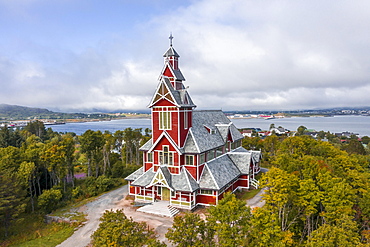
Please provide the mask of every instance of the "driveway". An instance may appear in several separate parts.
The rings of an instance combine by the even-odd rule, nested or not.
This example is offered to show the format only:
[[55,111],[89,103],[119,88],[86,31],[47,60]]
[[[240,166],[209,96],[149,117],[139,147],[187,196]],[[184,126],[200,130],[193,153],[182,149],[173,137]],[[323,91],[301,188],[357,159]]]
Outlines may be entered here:
[[173,219],[171,218],[150,215],[136,211],[136,208],[131,207],[131,201],[125,200],[129,186],[126,185],[100,196],[95,200],[81,207],[79,211],[87,214],[87,220],[83,226],[73,233],[74,234],[59,245],[57,247],[83,247],[88,246],[91,241],[91,236],[97,229],[100,222],[100,218],[106,210],[112,210],[123,209],[126,216],[133,218],[136,222],[144,221],[152,228],[154,229],[159,240],[164,242],[169,245],[164,235],[173,223]]
[[[136,211],[136,208],[132,207],[131,202],[133,201],[125,200],[128,190],[128,186],[126,185],[100,196],[95,200],[81,207],[79,211],[87,214],[87,222],[80,228],[69,238],[59,245],[57,247],[83,247],[88,246],[91,241],[91,236],[98,227],[100,218],[106,210],[110,210],[123,209],[126,216],[131,218],[137,222],[145,222],[156,232],[158,240],[165,242],[168,246],[172,246],[165,237],[165,233],[167,232],[168,228],[172,227],[173,222],[173,218],[157,216]],[[247,205],[253,208],[258,207],[262,207],[265,203],[262,197],[266,188],[263,188],[256,196],[249,200],[247,200]],[[262,172],[266,172],[268,170],[264,168]]]

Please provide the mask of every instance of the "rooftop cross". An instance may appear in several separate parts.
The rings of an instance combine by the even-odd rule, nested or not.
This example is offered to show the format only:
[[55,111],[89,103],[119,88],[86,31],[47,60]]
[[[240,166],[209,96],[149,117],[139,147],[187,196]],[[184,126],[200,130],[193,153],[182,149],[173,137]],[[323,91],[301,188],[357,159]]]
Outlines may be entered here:
[[170,41],[170,46],[172,46],[172,41],[174,37],[172,36],[172,32],[171,32],[169,37]]

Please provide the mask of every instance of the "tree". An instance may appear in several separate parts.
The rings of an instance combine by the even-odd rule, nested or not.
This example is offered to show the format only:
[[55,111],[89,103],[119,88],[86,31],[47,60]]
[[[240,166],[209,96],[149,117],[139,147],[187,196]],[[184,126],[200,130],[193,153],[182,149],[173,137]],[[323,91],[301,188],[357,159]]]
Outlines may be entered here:
[[0,221],[4,230],[4,237],[6,238],[9,233],[9,228],[12,222],[18,219],[19,215],[24,211],[26,205],[24,199],[25,197],[24,192],[21,187],[17,180],[16,174],[4,174],[2,170],[0,170]]
[[363,144],[367,144],[366,145],[370,142],[370,137],[368,136],[363,136],[361,139]]
[[42,194],[39,196],[38,201],[38,206],[42,209],[43,209],[45,213],[49,213],[53,210],[57,208],[57,206],[62,198],[62,194],[60,190],[52,188],[53,189],[48,190],[44,190]]
[[46,130],[43,122],[37,120],[35,121],[28,122],[28,123],[24,128],[23,130],[28,132],[32,135],[33,134],[42,139],[45,140],[47,139],[47,132]]
[[198,214],[188,213],[183,216],[175,216],[174,221],[172,228],[170,228],[166,234],[166,238],[178,247],[206,246],[205,247],[209,246],[210,247],[215,245],[214,240],[213,242],[214,236],[214,230],[206,222],[202,220]]
[[313,232],[307,241],[306,246],[311,247],[321,246],[322,247],[355,247],[360,246],[360,237],[357,232],[357,228],[356,223],[345,215],[343,216],[338,215],[339,220],[338,224],[325,224],[321,225],[318,229]]
[[297,129],[297,133],[295,134],[300,136],[305,134],[304,133],[307,131],[307,128],[304,126],[299,126]]
[[88,161],[88,169],[87,176],[91,176],[92,174],[92,165],[96,164],[95,165],[95,177],[98,177],[99,173],[99,154],[102,154],[102,150],[104,143],[104,139],[103,135],[101,131],[97,131],[87,130],[80,138],[81,147],[81,151],[86,154]]
[[115,211],[111,210],[112,211],[105,211],[103,215],[100,219],[101,223],[99,224],[99,228],[94,232],[92,236],[92,240],[93,246],[105,247],[112,246],[125,246],[129,247],[146,246],[146,245],[153,246],[161,246],[160,242],[153,240],[155,239],[155,235],[153,231],[149,229],[145,222],[134,222],[131,217],[129,220],[124,214],[123,210],[119,210]]
[[65,160],[64,159],[65,165],[66,163],[68,177],[71,178],[72,185],[74,188],[74,168],[75,154],[74,156],[75,148],[75,141],[72,135],[70,134],[65,134],[67,135],[63,135],[61,143],[64,156]]
[[241,246],[247,240],[249,223],[251,217],[250,208],[246,206],[245,202],[237,199],[235,195],[230,193],[226,193],[223,199],[219,201],[218,205],[210,207],[208,210],[209,215],[206,220],[209,222],[209,226],[213,228],[215,232],[217,246]]
[[30,197],[31,201],[31,208],[33,213],[35,208],[34,201],[36,190],[34,189],[35,187],[35,181],[34,177],[35,173],[35,164],[32,162],[25,162],[25,161],[21,163],[21,164],[17,174],[18,176],[19,181],[29,192]]
[[4,125],[4,126],[0,128],[0,148],[4,148],[10,146],[11,144],[11,133],[7,125]]
[[242,141],[242,145],[245,149],[250,150],[260,150],[262,148],[262,144],[263,145],[260,137],[245,137]]
[[356,154],[365,155],[366,153],[364,146],[357,140],[351,139],[347,145],[346,143],[343,147],[343,151],[344,150],[351,154]]

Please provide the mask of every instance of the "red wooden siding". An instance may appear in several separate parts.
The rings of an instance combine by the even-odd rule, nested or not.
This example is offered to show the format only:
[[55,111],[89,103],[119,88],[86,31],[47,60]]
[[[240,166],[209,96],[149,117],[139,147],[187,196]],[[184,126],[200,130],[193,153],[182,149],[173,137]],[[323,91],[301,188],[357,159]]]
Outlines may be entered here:
[[216,204],[216,196],[210,195],[197,195],[196,198],[197,203],[203,204],[214,205]]

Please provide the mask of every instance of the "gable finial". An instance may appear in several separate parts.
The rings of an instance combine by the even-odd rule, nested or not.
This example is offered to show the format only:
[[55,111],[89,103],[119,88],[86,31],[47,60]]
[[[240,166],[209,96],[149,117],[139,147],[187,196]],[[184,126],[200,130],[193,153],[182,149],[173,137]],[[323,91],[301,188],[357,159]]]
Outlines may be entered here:
[[174,37],[172,36],[172,32],[171,32],[169,37],[170,41],[170,45],[172,48],[172,41]]

